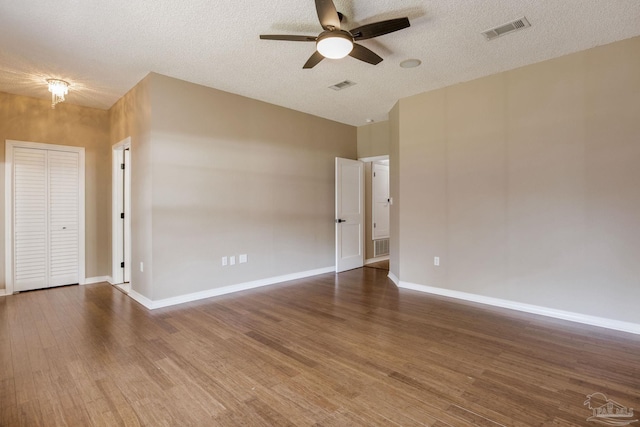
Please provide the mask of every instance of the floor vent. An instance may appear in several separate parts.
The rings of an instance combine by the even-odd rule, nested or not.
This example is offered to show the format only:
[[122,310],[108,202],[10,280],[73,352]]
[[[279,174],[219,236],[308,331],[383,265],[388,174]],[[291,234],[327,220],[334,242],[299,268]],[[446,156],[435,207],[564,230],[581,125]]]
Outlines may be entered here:
[[374,240],[374,257],[384,256],[389,254],[389,238],[385,239]]
[[344,81],[328,87],[331,89],[338,91],[352,86],[356,84],[357,83],[347,80]]
[[527,19],[524,17],[516,20],[482,32],[487,40],[492,40],[503,35],[526,28],[531,26]]

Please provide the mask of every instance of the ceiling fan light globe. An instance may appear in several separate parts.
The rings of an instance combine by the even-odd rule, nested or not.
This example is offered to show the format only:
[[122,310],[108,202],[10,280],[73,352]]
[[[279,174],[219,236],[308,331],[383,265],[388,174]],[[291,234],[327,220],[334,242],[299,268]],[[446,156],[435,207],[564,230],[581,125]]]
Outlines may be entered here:
[[353,50],[353,43],[352,38],[342,33],[336,33],[334,34],[328,34],[323,37],[319,37],[317,43],[317,51],[326,58],[333,59],[340,59],[345,57]]

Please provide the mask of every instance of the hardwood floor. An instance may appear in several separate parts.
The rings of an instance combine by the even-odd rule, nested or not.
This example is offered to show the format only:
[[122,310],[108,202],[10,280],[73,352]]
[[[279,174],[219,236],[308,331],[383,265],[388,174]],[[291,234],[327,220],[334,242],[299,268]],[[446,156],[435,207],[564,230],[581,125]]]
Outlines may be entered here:
[[380,261],[373,263],[365,265],[365,268],[375,268],[389,271],[389,260],[382,260],[384,261]]
[[305,426],[389,426],[548,426],[595,425],[585,420],[592,413],[584,404],[587,395],[599,391],[626,407],[640,408],[640,337],[501,309],[494,309],[398,289],[387,279],[385,270],[364,268],[335,275],[329,274],[150,312],[108,284],[67,287],[26,293],[0,298],[0,426]]

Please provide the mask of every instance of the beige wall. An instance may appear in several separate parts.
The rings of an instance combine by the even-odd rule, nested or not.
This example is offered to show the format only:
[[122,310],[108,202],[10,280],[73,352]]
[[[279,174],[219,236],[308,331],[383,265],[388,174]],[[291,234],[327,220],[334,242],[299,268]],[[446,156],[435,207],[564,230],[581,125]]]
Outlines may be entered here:
[[372,201],[373,197],[372,192],[372,162],[364,162],[364,171],[365,177],[364,181],[365,187],[365,222],[364,226],[365,236],[365,260],[374,258],[374,246],[372,238]]
[[[110,276],[110,210],[111,202],[109,197],[111,190],[108,141],[109,131],[108,113],[106,111],[61,103],[52,110],[50,101],[4,93],[0,93],[0,140],[2,144],[0,156],[2,167],[0,174],[0,198],[4,206],[0,209],[2,229],[0,234],[4,237],[5,144],[6,140],[13,140],[82,147],[85,147],[85,219],[86,223],[85,246],[85,271],[87,277]],[[5,259],[4,244],[0,248],[0,289],[4,289],[5,275],[4,263]]]
[[389,123],[388,121],[382,121],[361,126],[357,128],[357,152],[358,158],[374,157],[388,155],[389,153],[390,142]]
[[[398,141],[397,152],[392,137],[392,191],[397,183],[402,202],[391,223],[399,227],[399,246],[392,245],[391,270],[404,281],[625,321],[640,323],[640,314],[636,303],[640,298],[640,111],[640,38],[635,38],[401,100],[397,116],[392,110],[391,129]],[[433,256],[441,256],[441,267],[433,267]]]
[[[152,171],[153,292],[147,296],[155,300],[240,283],[326,267],[334,266],[334,157],[356,158],[356,128],[228,93],[159,75],[150,74]],[[221,267],[221,256],[237,256],[242,253],[248,254],[249,263]]]
[[[152,246],[152,170],[151,139],[151,115],[150,88],[152,75],[148,75],[115,104],[109,111],[110,123],[110,147],[130,136],[131,141],[131,200],[132,256],[131,281],[133,290],[145,296],[150,298],[152,294],[152,275],[153,269]],[[139,263],[144,262],[144,272],[140,272]]]
[[400,202],[401,198],[400,191],[400,128],[400,108],[399,103],[396,103],[389,113],[389,193],[393,203],[390,206],[390,211],[389,272],[400,279],[400,239],[401,235],[400,224]]

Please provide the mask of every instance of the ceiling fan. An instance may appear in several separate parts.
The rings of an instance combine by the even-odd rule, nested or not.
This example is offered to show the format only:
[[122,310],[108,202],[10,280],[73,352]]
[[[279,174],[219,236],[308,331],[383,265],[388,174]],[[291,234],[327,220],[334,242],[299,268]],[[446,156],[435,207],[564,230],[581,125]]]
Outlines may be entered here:
[[348,55],[359,60],[375,65],[384,60],[371,50],[354,42],[380,36],[409,27],[410,23],[408,17],[386,20],[364,25],[350,30],[341,29],[342,14],[338,13],[332,0],[315,0],[316,10],[321,25],[324,31],[317,36],[291,35],[260,35],[260,39],[269,40],[316,42],[316,50],[302,67],[305,69],[312,68],[325,58],[339,59]]

